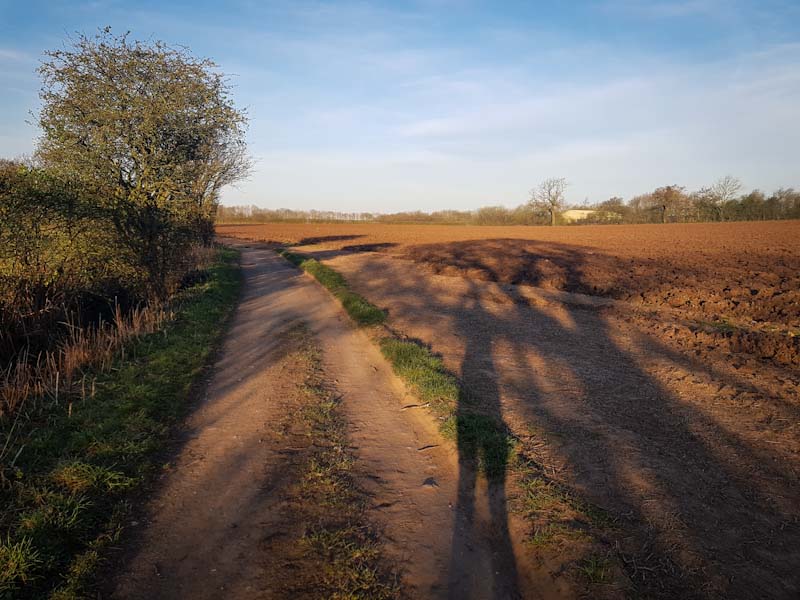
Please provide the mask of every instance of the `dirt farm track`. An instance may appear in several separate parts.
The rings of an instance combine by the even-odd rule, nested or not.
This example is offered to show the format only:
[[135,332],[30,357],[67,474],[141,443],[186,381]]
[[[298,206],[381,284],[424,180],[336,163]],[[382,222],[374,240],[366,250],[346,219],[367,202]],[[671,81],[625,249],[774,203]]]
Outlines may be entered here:
[[[386,311],[392,331],[429,346],[489,413],[499,417],[559,485],[612,516],[604,541],[632,589],[645,597],[800,598],[800,221],[646,226],[509,227],[412,226],[361,224],[218,225],[218,236],[252,242],[258,247],[290,245],[341,272],[355,291]],[[556,555],[569,556],[576,541],[570,538],[539,550],[544,566]],[[535,518],[529,536],[538,540]]]

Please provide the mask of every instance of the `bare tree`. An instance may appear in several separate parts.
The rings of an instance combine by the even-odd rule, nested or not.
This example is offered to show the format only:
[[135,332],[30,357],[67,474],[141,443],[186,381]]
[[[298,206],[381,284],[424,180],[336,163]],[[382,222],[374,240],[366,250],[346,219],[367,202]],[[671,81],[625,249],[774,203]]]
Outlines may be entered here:
[[724,208],[726,203],[730,201],[735,200],[742,188],[740,180],[732,176],[728,175],[718,180],[710,189],[710,197],[717,209],[720,220],[724,220]]
[[565,189],[568,184],[565,178],[548,178],[541,182],[538,187],[531,190],[531,199],[529,203],[532,207],[547,211],[550,216],[550,224],[555,225],[556,214],[563,207]]

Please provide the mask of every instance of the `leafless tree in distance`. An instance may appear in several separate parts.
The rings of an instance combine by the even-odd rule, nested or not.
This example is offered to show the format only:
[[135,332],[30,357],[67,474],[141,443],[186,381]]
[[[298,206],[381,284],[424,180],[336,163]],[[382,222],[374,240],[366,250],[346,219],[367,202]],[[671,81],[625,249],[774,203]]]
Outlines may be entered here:
[[548,211],[550,217],[550,224],[555,225],[556,214],[562,208],[564,201],[564,192],[568,184],[565,178],[548,178],[543,181],[535,188],[530,191],[531,199],[529,204],[535,208]]
[[711,188],[711,197],[718,210],[720,220],[724,220],[724,216],[723,212],[726,203],[730,201],[735,200],[742,188],[740,180],[732,176],[728,175],[719,179]]

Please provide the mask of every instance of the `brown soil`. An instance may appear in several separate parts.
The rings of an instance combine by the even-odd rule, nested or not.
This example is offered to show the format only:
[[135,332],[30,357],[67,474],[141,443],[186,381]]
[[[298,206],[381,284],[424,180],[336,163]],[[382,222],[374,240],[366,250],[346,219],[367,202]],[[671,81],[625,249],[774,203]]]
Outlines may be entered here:
[[692,319],[700,333],[736,352],[746,352],[782,365],[800,366],[800,221],[667,225],[556,227],[495,227],[275,224],[219,227],[226,235],[296,244],[327,253],[378,251],[413,260],[436,274],[455,275],[480,280],[527,285],[625,300],[642,307],[678,311],[686,319]]
[[242,248],[246,289],[204,400],[187,424],[186,443],[153,501],[132,557],[114,584],[114,598],[244,598],[285,596],[289,579],[293,597],[330,597],[330,592],[301,585],[330,564],[309,564],[287,541],[300,539],[308,527],[298,515],[322,515],[312,507],[295,506],[304,496],[297,494],[298,476],[315,446],[291,415],[303,402],[297,388],[305,376],[288,333],[303,321],[321,350],[320,366],[330,391],[338,394],[354,464],[354,483],[367,497],[366,518],[370,529],[380,533],[381,560],[399,572],[402,594],[414,598],[546,598],[575,597],[579,588],[574,581],[536,562],[521,540],[519,520],[507,516],[505,502],[480,482],[468,489],[462,482],[467,475],[451,445],[441,438],[429,414],[421,411],[366,335],[355,329],[335,301],[314,282],[267,249]]
[[388,310],[393,325],[408,335],[428,342],[487,404],[499,404],[506,421],[521,438],[545,444],[545,461],[557,465],[559,479],[621,520],[620,550],[634,583],[647,594],[676,596],[792,598],[800,589],[796,565],[800,563],[800,400],[798,375],[753,359],[735,357],[712,344],[699,355],[685,350],[681,328],[659,321],[664,333],[652,336],[649,318],[608,307],[592,307],[527,292],[529,303],[518,303],[505,286],[462,278],[435,276],[418,271],[413,262],[367,254],[345,255],[328,261],[352,282],[354,289]]
[[[636,589],[645,596],[727,598],[796,598],[800,592],[800,377],[795,358],[800,262],[800,228],[797,223],[734,224],[650,227],[510,228],[306,226],[305,238],[317,237],[305,248],[343,273],[357,291],[388,311],[393,328],[429,344],[487,406],[496,406],[514,432],[563,483],[618,518],[617,551]],[[247,234],[274,239],[289,236],[283,226],[269,226],[259,234],[255,226]]]

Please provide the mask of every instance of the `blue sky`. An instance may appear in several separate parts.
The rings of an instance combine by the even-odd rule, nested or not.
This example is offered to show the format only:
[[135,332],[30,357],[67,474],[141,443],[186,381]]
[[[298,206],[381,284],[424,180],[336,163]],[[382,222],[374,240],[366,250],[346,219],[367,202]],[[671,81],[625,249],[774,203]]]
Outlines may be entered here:
[[247,141],[257,164],[250,180],[223,192],[224,203],[279,207],[382,211],[476,207],[489,204],[516,205],[527,200],[528,190],[545,177],[567,177],[569,202],[600,201],[617,194],[626,197],[675,182],[694,190],[728,173],[740,177],[747,189],[800,185],[800,0],[601,0],[582,2],[482,2],[467,0],[420,0],[413,2],[115,2],[0,1],[0,156],[12,157],[32,152],[37,133],[28,111],[36,110],[39,82],[35,71],[43,50],[58,47],[70,33],[111,25],[115,31],[187,46],[196,54],[213,58],[232,78],[237,103],[248,110],[251,122]]

